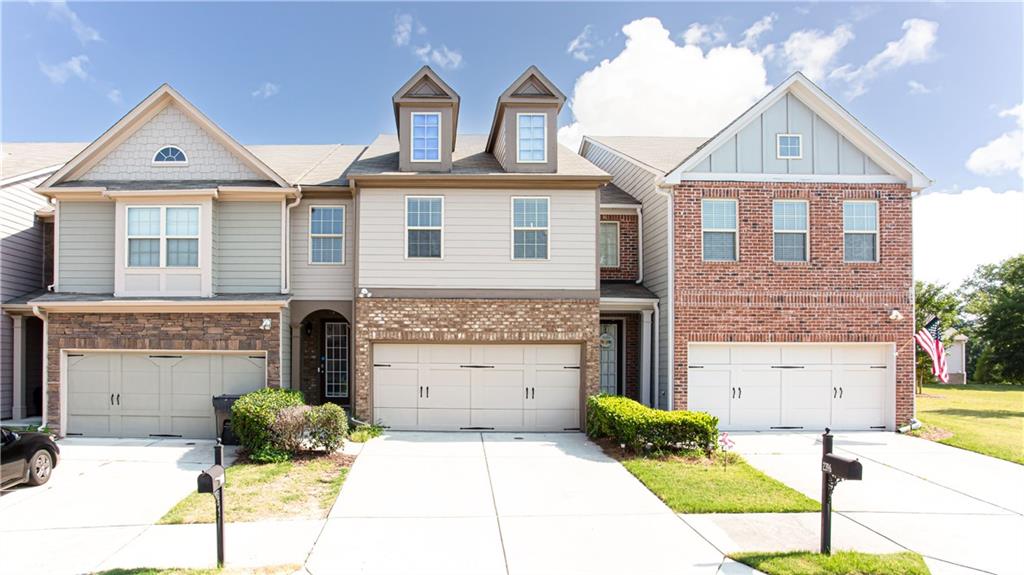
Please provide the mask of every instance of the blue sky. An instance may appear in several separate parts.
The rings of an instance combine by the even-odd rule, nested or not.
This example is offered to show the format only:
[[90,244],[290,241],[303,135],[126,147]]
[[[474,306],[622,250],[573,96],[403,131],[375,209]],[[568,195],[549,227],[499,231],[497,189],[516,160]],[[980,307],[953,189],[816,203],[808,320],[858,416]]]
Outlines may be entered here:
[[[4,3],[0,4],[2,23],[2,140],[7,141],[88,141],[96,137],[162,82],[169,82],[242,143],[369,143],[377,133],[395,130],[389,97],[423,62],[430,62],[463,97],[459,128],[467,132],[487,131],[497,95],[529,64],[537,64],[572,100],[560,117],[562,141],[573,142],[583,133],[672,133],[707,136],[793,70],[802,69],[868,126],[936,181],[929,194],[948,196],[919,202],[917,237],[929,254],[917,264],[919,277],[955,283],[975,265],[1024,251],[1024,232],[1017,223],[1024,217],[1020,161],[1024,41],[1021,4],[675,3],[671,4],[295,3]],[[1018,217],[994,233],[991,212]],[[976,247],[975,254],[950,263],[964,245]]]

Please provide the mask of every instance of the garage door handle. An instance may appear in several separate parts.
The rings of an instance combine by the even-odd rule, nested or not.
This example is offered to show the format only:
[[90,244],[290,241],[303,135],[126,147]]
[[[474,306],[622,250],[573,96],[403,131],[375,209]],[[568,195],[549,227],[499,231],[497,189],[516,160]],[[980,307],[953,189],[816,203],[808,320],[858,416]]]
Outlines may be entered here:
[[429,386],[426,386],[426,398],[429,398]]
[[731,388],[732,396],[730,397],[735,398],[736,396],[736,388],[734,387]]
[[841,399],[843,396],[843,389],[841,386],[839,389],[839,398]]
[[531,399],[535,399],[535,387],[531,387]]
[[111,394],[110,399],[111,406],[112,405],[114,405],[114,395],[116,394]]
[[739,387],[738,390],[738,399],[741,399],[742,397],[742,387]]
[[118,407],[120,404],[120,394],[117,394],[117,398],[116,400]]
[[419,389],[419,397],[423,398],[423,386],[420,386]]
[[833,387],[833,397],[834,399],[837,397],[838,389],[835,387]]

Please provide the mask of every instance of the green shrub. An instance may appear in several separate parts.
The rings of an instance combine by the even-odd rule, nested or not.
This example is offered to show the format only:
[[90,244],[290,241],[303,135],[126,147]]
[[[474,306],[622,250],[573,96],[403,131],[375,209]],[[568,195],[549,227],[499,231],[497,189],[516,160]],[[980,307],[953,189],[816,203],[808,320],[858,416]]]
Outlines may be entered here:
[[588,397],[587,432],[591,437],[610,438],[634,451],[649,448],[653,450],[672,449],[700,450],[706,452],[713,451],[718,438],[718,418],[702,412],[674,411],[664,411],[650,408],[625,397],[600,395]]
[[250,459],[259,462],[276,462],[288,459],[289,454],[275,442],[273,428],[279,412],[284,408],[303,405],[302,394],[297,391],[274,388],[264,388],[244,395],[232,405],[231,422],[232,429],[239,439],[242,446],[249,454]]
[[312,407],[305,414],[306,429],[311,445],[325,450],[329,453],[336,451],[343,445],[344,439],[348,432],[348,420],[344,409],[335,404],[328,403]]
[[307,428],[307,420],[311,407],[306,405],[284,407],[278,411],[275,421],[271,428],[274,446],[288,453],[296,453],[302,450],[305,444]]
[[377,425],[369,424],[359,424],[350,434],[350,440],[357,443],[363,443],[373,438],[380,436],[383,432],[383,428]]

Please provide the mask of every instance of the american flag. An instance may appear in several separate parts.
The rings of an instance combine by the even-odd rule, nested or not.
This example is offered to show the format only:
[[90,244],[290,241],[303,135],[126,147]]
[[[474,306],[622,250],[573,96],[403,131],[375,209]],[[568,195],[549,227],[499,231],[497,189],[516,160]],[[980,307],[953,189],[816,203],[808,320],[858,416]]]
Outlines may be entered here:
[[939,337],[940,323],[938,318],[934,316],[927,321],[925,325],[914,337],[919,346],[928,354],[932,361],[932,374],[936,376],[942,383],[948,383],[949,379],[946,358],[943,345]]

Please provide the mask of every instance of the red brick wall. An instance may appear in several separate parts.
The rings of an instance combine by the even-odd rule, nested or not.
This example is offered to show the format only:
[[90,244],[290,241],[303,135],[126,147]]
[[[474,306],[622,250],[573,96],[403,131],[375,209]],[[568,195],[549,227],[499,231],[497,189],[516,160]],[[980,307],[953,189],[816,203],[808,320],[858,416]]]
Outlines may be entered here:
[[638,220],[637,215],[623,215],[601,214],[600,218],[601,222],[619,222],[619,241],[620,247],[619,266],[614,268],[601,267],[600,274],[601,280],[637,280],[639,271],[639,243]]
[[[684,409],[687,404],[687,346],[689,342],[857,342],[894,343],[901,351],[896,360],[896,422],[900,425],[913,416],[913,385],[914,353],[909,343],[913,334],[913,317],[911,233],[911,191],[901,184],[817,184],[713,182],[688,182],[674,187],[675,273],[674,407]],[[739,262],[703,262],[701,251],[701,198],[738,198]],[[810,245],[809,262],[779,263],[773,261],[772,199],[805,199],[809,205]],[[843,263],[842,201],[849,199],[871,199],[879,201],[879,263]],[[896,307],[908,319],[898,322],[889,321],[888,314]]]
[[624,385],[626,396],[637,401],[641,401],[641,392],[639,384],[640,375],[639,371],[640,359],[640,316],[635,313],[626,317],[624,321],[625,327],[624,343],[625,347]]

